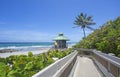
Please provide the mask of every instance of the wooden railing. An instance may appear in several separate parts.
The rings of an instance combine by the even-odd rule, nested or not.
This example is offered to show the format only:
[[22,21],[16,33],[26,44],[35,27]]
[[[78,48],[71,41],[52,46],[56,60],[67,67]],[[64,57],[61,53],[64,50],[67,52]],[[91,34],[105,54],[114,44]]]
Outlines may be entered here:
[[74,51],[74,52],[59,60],[58,60],[54,63],[42,70],[36,74],[31,77],[67,77],[69,74],[72,68],[73,67],[77,57],[77,51]]
[[99,51],[92,49],[84,49],[80,48],[82,49],[76,49],[79,51],[83,54],[84,54],[85,56],[86,52],[90,55],[92,55],[95,62],[98,67],[106,77],[120,77],[120,58],[113,56],[112,56],[108,54],[103,53],[100,51]]

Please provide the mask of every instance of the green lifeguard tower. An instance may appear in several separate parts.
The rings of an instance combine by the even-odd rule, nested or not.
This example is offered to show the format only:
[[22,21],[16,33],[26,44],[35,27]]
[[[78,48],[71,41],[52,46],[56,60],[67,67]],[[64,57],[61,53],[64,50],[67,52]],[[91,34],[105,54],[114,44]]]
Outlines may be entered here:
[[67,48],[66,40],[67,41],[69,41],[69,39],[62,34],[64,33],[59,33],[59,35],[57,37],[53,38],[53,41],[55,41],[54,46],[55,48],[62,49]]

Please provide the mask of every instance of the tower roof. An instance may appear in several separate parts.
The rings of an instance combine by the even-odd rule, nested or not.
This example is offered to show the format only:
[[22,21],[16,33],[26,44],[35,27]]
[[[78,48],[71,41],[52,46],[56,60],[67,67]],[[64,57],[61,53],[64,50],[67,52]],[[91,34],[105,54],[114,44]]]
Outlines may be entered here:
[[69,41],[69,39],[62,34],[64,33],[59,33],[59,35],[57,37],[53,38],[53,41],[60,40],[64,40]]

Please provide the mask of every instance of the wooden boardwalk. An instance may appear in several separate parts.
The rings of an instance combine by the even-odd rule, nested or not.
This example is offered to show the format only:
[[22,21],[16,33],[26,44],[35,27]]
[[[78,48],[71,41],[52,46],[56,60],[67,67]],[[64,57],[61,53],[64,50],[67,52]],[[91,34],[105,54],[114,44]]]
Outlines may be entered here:
[[90,58],[86,57],[79,57],[78,55],[77,60],[78,58],[78,63],[77,63],[75,71],[73,75],[73,77],[102,77],[102,76],[98,70],[97,69],[93,62]]

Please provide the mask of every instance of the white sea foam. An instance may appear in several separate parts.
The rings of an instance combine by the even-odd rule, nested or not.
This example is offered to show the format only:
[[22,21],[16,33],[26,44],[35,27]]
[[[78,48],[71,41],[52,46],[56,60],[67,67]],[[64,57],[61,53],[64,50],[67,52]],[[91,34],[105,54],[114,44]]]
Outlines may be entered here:
[[[4,57],[4,58],[8,57],[12,55],[28,55],[28,52],[30,51],[25,51],[23,52],[18,52],[6,53],[2,53],[1,52],[0,57]],[[38,54],[47,52],[50,48],[42,48],[39,50],[32,51],[33,54],[36,55]]]
[[18,46],[20,47],[16,46],[11,46],[5,47],[1,47],[0,50],[5,49],[27,49],[32,48],[30,49],[35,48],[49,48],[53,46],[51,45],[47,45],[49,46]]
[[[4,47],[0,47],[0,50],[5,49],[14,49],[18,50],[23,49],[29,49],[42,48],[49,48],[54,46],[52,45],[33,45],[29,46],[12,46]],[[68,46],[69,48],[73,46],[74,45],[76,44],[74,43],[69,43]]]

